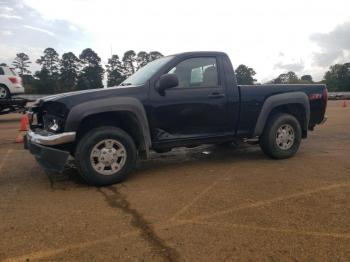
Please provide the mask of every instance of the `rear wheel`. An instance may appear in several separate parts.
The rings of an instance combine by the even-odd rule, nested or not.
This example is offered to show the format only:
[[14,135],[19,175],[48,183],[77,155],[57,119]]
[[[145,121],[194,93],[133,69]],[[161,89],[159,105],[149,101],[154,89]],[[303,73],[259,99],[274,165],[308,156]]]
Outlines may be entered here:
[[11,95],[8,88],[4,85],[0,85],[0,99],[7,99],[11,97]]
[[294,155],[297,151],[300,145],[301,139],[301,128],[299,123],[297,119],[293,116],[289,114],[280,113],[273,116],[268,122],[260,139],[260,146],[264,153],[273,158],[278,159],[283,159],[288,158]]
[[137,151],[133,139],[124,131],[115,127],[106,126],[93,129],[83,136],[83,137],[79,142],[76,149],[75,156],[78,170],[82,176],[88,183],[99,186],[109,185],[120,182],[126,178],[128,173],[135,167],[137,158]]

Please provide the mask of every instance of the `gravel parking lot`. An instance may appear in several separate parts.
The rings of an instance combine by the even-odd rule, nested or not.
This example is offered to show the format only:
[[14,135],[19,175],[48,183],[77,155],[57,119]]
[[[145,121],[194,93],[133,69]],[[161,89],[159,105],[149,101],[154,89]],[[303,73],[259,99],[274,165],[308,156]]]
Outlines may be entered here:
[[69,168],[63,174],[45,173],[28,152],[22,149],[23,145],[14,143],[18,131],[20,115],[14,114],[0,117],[0,261],[9,261],[217,261],[247,260],[254,261],[350,261],[350,107],[342,108],[339,101],[331,101],[328,106],[328,122],[309,133],[309,138],[303,141],[300,150],[294,158],[278,161],[269,159],[255,146],[243,146],[237,149],[214,146],[204,146],[192,149],[179,149],[163,154],[153,154],[151,160],[140,163],[138,168],[126,182],[114,186],[99,188],[87,186],[79,177],[74,168]]

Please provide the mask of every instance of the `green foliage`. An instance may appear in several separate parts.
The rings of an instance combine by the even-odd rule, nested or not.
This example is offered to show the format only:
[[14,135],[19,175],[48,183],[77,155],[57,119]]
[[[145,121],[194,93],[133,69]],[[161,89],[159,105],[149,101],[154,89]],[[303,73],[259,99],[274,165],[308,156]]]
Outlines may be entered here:
[[139,69],[144,66],[149,62],[150,62],[150,55],[146,52],[142,51],[137,54],[136,62],[137,60],[137,68]]
[[163,56],[160,52],[156,51],[153,51],[149,53],[149,62],[150,62],[159,58],[163,57]]
[[122,60],[123,61],[124,75],[128,77],[134,73],[135,73],[136,69],[136,55],[134,51],[132,50],[128,50],[130,51],[125,52]]
[[314,83],[314,82],[311,75],[304,75],[302,76],[301,76],[300,80],[306,83]]
[[[31,62],[27,54],[21,53],[17,54],[13,64],[22,77],[26,93],[48,94],[55,93],[59,93],[77,90],[99,88],[103,87],[104,70],[101,64],[101,58],[90,48],[84,49],[78,58],[74,53],[70,52],[64,53],[61,58],[55,49],[51,48],[46,48],[42,56],[35,61],[41,66],[39,71],[35,72],[34,77],[28,69]],[[153,51],[149,53],[142,51],[137,54],[132,49],[124,53],[122,62],[116,54],[109,58],[106,66],[107,76],[107,86],[109,87],[118,85],[140,68],[150,62],[163,56],[159,51]],[[3,62],[1,66],[7,66]]]
[[76,85],[78,80],[79,73],[80,61],[72,52],[67,52],[69,53],[64,53],[60,62],[60,88],[62,92],[71,91],[75,90]]
[[27,54],[23,53],[17,53],[15,58],[12,64],[17,71],[18,71],[20,76],[22,76],[25,74],[29,74],[31,73],[29,69],[28,69],[30,65],[31,62],[29,57]]
[[291,71],[289,71],[289,72],[281,74],[275,79],[271,81],[271,83],[276,84],[297,84],[299,83],[299,79],[295,72]]
[[347,63],[343,64],[336,64],[331,66],[329,70],[325,73],[323,82],[325,83],[330,91],[350,91],[350,63]]
[[61,89],[58,82],[60,73],[59,70],[59,55],[54,48],[46,48],[44,51],[44,55],[37,59],[36,63],[41,64],[41,70],[36,72],[35,77],[39,80],[34,82],[33,88],[36,89],[39,94],[43,94],[48,93],[48,94],[60,92]]
[[257,80],[253,78],[256,73],[253,69],[246,66],[246,65],[240,64],[235,71],[236,75],[237,83],[241,85],[251,85],[255,83],[256,81]]
[[157,51],[153,51],[149,53],[148,53],[144,51],[142,51],[138,53],[136,59],[137,65],[137,69],[139,69],[144,66],[148,63],[162,57],[164,56],[159,52]]
[[25,88],[25,93],[27,94],[36,93],[36,91],[33,86],[35,81],[36,81],[32,75],[28,74],[21,76],[24,88]]
[[44,69],[48,71],[46,72],[53,78],[58,78],[59,70],[59,54],[52,48],[46,48],[44,51],[44,56],[42,56],[35,62],[41,65],[43,70]]
[[144,51],[141,51],[136,55],[135,51],[131,50],[125,52],[123,56],[122,61],[120,61],[118,56],[114,55],[108,60],[108,64],[106,65],[107,71],[107,87],[115,86],[118,85],[135,72],[139,69],[144,66],[148,63],[163,56],[160,52],[156,51],[151,51],[153,52],[148,53]]
[[123,73],[123,67],[118,55],[112,55],[112,57],[108,59],[108,64],[106,65],[107,71],[107,87],[118,86],[121,82],[125,80],[125,77]]
[[83,66],[83,68],[78,78],[77,87],[78,90],[88,89],[103,88],[103,84],[102,82],[103,78],[104,70],[101,65],[101,58],[90,48],[88,48],[83,50],[79,57],[81,62]]
[[267,83],[278,84],[310,84],[315,83],[311,75],[304,75],[299,78],[295,72],[291,71],[289,71],[289,72],[281,74],[275,79],[274,79]]
[[38,94],[49,94],[56,93],[57,89],[57,79],[55,74],[55,77],[52,77],[51,72],[46,68],[42,68],[41,70],[36,72],[35,75],[36,79],[33,84],[33,88],[35,89]]
[[[29,56],[24,53],[18,53],[15,58],[12,64],[22,77],[25,89],[27,93],[36,93],[43,94],[58,93],[76,90],[99,88],[103,88],[103,82],[104,70],[101,64],[101,58],[90,48],[84,49],[78,58],[71,52],[64,53],[60,59],[59,54],[52,48],[46,48],[43,55],[36,62],[41,65],[41,69],[35,73],[33,77],[29,69],[31,62]],[[136,54],[133,50],[125,52],[121,61],[117,55],[113,55],[109,58],[106,66],[107,76],[107,87],[117,86],[129,76],[148,63],[163,56],[160,52],[156,51],[149,52],[141,51]],[[330,91],[350,91],[350,63],[332,65],[325,74],[322,82],[325,83]],[[281,84],[305,84],[314,83],[311,75],[304,75],[299,78],[295,72],[291,71],[280,75],[268,83]],[[254,77],[256,73],[252,68],[242,64],[235,71],[238,84],[255,84],[256,80]],[[4,62],[0,66],[7,66]]]

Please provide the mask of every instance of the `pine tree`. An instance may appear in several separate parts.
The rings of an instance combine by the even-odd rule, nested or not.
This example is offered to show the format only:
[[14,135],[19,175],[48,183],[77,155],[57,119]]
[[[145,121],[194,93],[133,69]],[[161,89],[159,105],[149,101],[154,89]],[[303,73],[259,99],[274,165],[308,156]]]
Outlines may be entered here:
[[162,57],[164,56],[159,52],[157,51],[153,51],[149,53],[149,62],[152,61],[153,61]]
[[108,64],[106,65],[107,71],[107,87],[118,86],[121,82],[125,80],[126,77],[124,76],[123,71],[123,67],[118,55],[111,55],[113,56],[109,59],[108,60]]
[[33,89],[38,91],[38,93],[45,94],[58,93],[62,91],[59,82],[59,73],[60,63],[59,54],[52,48],[46,48],[44,51],[44,55],[39,58],[36,62],[41,65],[41,70],[36,72],[35,75],[37,79],[33,85]]
[[31,73],[29,69],[28,69],[31,63],[30,59],[28,55],[24,53],[17,53],[15,58],[12,64],[17,71],[18,71],[20,76],[22,76],[26,74],[30,74]]
[[144,66],[149,62],[150,62],[150,56],[147,52],[143,51],[140,51],[137,55],[136,61],[137,63],[137,70]]
[[60,62],[59,55],[54,48],[46,48],[44,51],[44,55],[37,59],[36,63],[40,64],[42,67],[42,69],[46,69],[49,75],[53,77],[51,78],[58,78],[59,72],[59,66]]
[[66,53],[64,53],[60,62],[60,79],[62,91],[73,91],[76,87],[76,83],[77,85],[79,71],[80,61],[75,55],[74,53],[70,52]]
[[90,48],[88,48],[83,50],[79,57],[83,66],[83,68],[78,78],[78,81],[77,88],[81,90],[86,89],[103,88],[103,84],[102,82],[103,78],[104,70],[101,65],[101,58]]
[[134,51],[132,50],[128,50],[130,51],[125,52],[122,60],[123,62],[123,67],[125,76],[127,76],[127,77],[135,73],[136,69],[136,64],[135,66],[136,60],[136,55]]

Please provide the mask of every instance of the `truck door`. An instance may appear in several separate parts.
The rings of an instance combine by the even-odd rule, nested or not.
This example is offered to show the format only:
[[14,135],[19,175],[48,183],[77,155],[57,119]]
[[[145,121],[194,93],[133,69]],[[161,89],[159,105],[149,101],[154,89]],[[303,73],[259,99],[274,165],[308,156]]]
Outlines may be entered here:
[[226,132],[228,128],[227,119],[227,99],[225,90],[222,79],[219,74],[220,68],[217,57],[198,57],[188,58],[179,62],[167,72],[177,74],[179,82],[178,86],[167,90],[166,89],[164,97],[160,94],[151,85],[151,91],[150,98],[153,110],[151,116],[150,123],[153,139],[157,141],[191,137],[203,137]]

